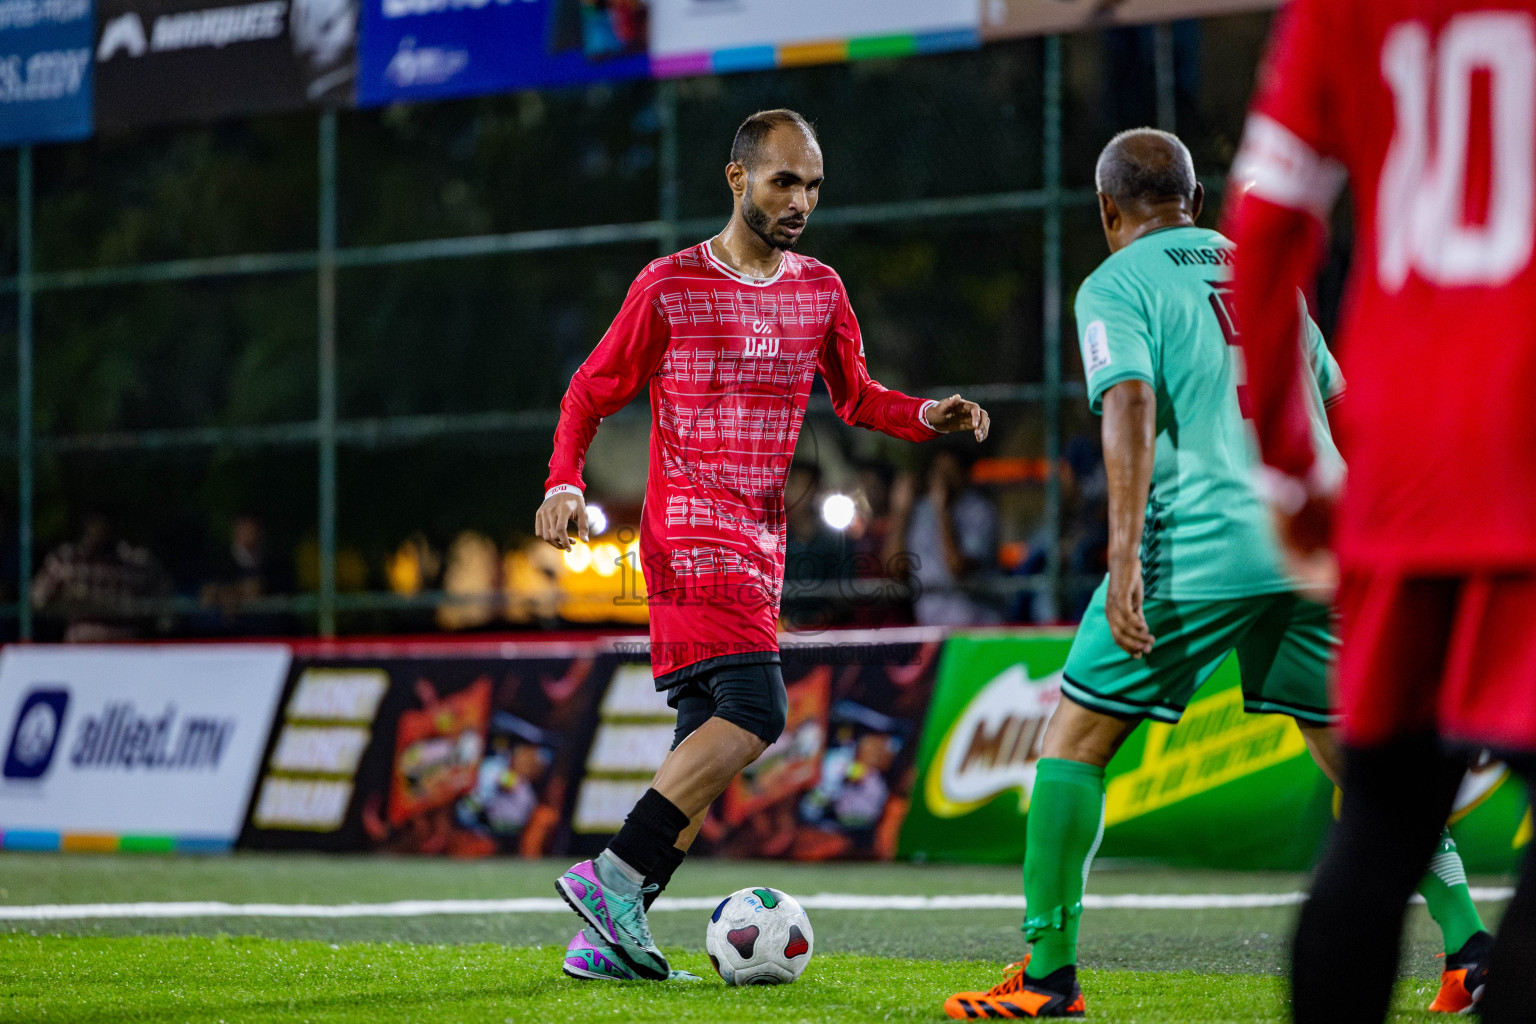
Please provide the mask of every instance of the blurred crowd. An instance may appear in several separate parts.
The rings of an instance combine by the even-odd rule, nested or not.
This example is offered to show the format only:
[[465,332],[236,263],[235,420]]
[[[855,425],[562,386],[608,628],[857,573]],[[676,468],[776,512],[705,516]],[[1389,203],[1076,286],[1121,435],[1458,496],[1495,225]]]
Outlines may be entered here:
[[[1103,570],[1107,537],[1105,477],[1097,439],[1083,434],[1069,439],[1057,469],[1062,498],[1059,546],[1053,551],[1043,503],[1044,460],[977,460],[972,446],[935,442],[918,468],[902,470],[883,460],[841,464],[835,485],[816,462],[796,460],[786,484],[787,535],[783,627],[809,633],[829,627],[903,625],[979,626],[1076,620]],[[281,636],[308,633],[320,565],[318,547],[311,539],[288,551],[274,550],[260,514],[239,514],[229,523],[227,545],[175,575],[157,553],[125,536],[108,512],[82,513],[72,538],[49,549],[36,565],[29,594],[42,639],[97,642],[153,637]],[[396,614],[380,631],[463,630],[644,624],[645,599],[634,539],[639,506],[617,502],[605,507],[596,497],[591,542],[563,554],[522,535],[500,543],[480,531],[464,530],[439,549],[424,533],[407,537],[374,566],[354,548],[337,551],[337,582],[344,595],[374,591],[377,600],[360,604]],[[15,580],[15,546],[0,548],[0,573]],[[1060,595],[1045,586],[1054,554],[1066,583]]]

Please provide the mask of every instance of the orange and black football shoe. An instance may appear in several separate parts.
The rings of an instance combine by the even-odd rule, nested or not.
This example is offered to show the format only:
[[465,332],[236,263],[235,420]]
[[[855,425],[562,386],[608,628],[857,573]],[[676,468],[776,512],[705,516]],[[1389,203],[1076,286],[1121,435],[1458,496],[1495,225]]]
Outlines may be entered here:
[[960,992],[948,998],[944,1006],[947,1015],[954,1019],[1023,1019],[1045,1017],[1082,1017],[1084,1013],[1084,999],[1075,979],[1075,966],[1062,967],[1045,979],[1030,979],[1023,972],[1028,960],[1010,965],[1004,981],[986,992]]
[[1466,1014],[1473,1013],[1483,996],[1488,974],[1488,963],[1492,946],[1492,937],[1485,932],[1478,932],[1457,953],[1447,956],[1441,979],[1441,987],[1435,999],[1427,1009],[1432,1012]]

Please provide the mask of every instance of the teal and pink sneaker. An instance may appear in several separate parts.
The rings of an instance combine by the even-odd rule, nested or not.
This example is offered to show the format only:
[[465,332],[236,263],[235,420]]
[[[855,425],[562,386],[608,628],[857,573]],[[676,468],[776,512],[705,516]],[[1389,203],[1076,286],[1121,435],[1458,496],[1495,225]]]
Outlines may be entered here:
[[556,882],[556,890],[569,906],[581,916],[599,937],[606,941],[616,957],[638,977],[649,980],[667,980],[671,966],[653,941],[645,916],[643,901],[646,890],[636,886],[605,885],[599,876],[595,860],[586,860],[571,867]]
[[[636,981],[640,978],[618,958],[607,943],[587,929],[583,929],[572,939],[567,948],[562,965],[563,972],[570,977],[582,980]],[[670,970],[668,981],[701,981],[698,976],[683,970]]]

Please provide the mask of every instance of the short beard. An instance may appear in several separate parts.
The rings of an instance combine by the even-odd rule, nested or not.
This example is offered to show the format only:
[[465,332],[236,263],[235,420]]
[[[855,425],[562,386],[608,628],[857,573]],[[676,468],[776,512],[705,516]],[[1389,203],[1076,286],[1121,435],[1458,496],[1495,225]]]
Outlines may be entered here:
[[766,244],[771,248],[783,251],[793,250],[799,238],[776,238],[771,233],[775,223],[764,210],[755,204],[752,197],[752,187],[749,183],[743,196],[741,207],[745,224]]

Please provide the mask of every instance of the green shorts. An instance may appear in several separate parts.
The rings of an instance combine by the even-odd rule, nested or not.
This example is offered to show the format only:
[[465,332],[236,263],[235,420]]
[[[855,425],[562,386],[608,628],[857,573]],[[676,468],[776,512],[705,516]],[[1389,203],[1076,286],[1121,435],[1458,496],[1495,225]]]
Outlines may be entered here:
[[1328,693],[1328,678],[1337,643],[1329,608],[1286,592],[1234,599],[1174,601],[1148,598],[1143,611],[1156,644],[1148,656],[1135,660],[1115,644],[1105,616],[1107,579],[1095,592],[1071,648],[1064,671],[1062,692],[1077,703],[1102,714],[1176,722],[1200,686],[1213,674],[1231,650],[1237,651],[1245,712],[1286,714],[1308,724],[1331,724],[1336,720]]

